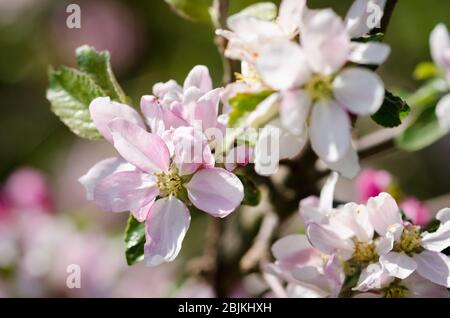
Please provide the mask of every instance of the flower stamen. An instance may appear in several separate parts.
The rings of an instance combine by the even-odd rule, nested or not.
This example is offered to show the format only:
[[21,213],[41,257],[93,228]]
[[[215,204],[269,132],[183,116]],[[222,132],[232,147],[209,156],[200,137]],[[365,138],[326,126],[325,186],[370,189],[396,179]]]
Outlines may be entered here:
[[156,179],[157,179],[156,184],[159,190],[159,194],[163,197],[172,196],[177,196],[183,187],[183,181],[178,172],[177,168],[172,168],[167,172],[163,172],[155,173]]
[[318,74],[314,74],[306,85],[305,84],[305,89],[308,93],[312,101],[317,101],[323,99],[331,99],[333,96],[333,91],[332,86],[333,76],[323,76]]

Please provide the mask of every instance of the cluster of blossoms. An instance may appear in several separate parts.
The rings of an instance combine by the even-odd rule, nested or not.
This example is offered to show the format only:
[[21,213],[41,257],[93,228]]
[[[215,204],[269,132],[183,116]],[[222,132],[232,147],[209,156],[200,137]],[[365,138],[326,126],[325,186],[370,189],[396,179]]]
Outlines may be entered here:
[[446,208],[437,213],[436,218],[441,223],[435,232],[423,231],[420,226],[402,220],[402,214],[394,199],[388,193],[382,193],[369,199],[366,205],[350,203],[333,209],[333,194],[338,175],[334,172],[329,178],[322,191],[320,199],[313,197],[302,200],[299,209],[306,228],[306,235],[293,235],[282,238],[273,245],[272,251],[276,259],[275,263],[267,265],[266,270],[287,282],[286,295],[294,297],[333,297],[344,296],[367,297],[449,297],[450,277],[450,258],[441,252],[450,246],[450,209]]
[[[447,81],[448,85],[450,85],[450,36],[448,31],[445,25],[439,23],[432,32],[430,36],[430,40],[431,54],[434,62],[440,69]],[[446,130],[450,130],[450,93],[442,98],[439,102],[436,107],[436,114],[439,120],[441,127]]]
[[[216,30],[218,34],[228,39],[228,45],[224,55],[242,61],[242,75],[239,81],[226,87],[225,95],[228,99],[238,93],[246,92],[270,91],[270,95],[256,107],[246,120],[248,126],[264,126],[268,129],[278,128],[281,132],[280,148],[280,158],[291,158],[299,153],[305,144],[308,136],[314,151],[330,168],[350,178],[354,177],[359,169],[358,158],[351,139],[352,116],[368,115],[376,112],[383,103],[385,92],[384,85],[379,76],[366,66],[383,64],[391,51],[388,45],[377,42],[362,42],[357,39],[368,35],[368,4],[376,4],[381,12],[385,1],[356,0],[350,9],[344,21],[332,9],[311,10],[307,8],[305,0],[283,0],[280,6],[278,17],[269,21],[241,12],[228,18],[228,30]],[[255,147],[255,170],[261,173],[258,147],[265,141],[260,138]],[[274,172],[265,170],[262,174],[270,174]]]
[[153,266],[174,260],[178,254],[191,219],[188,207],[193,206],[215,217],[225,218],[239,206],[244,196],[243,185],[237,176],[227,170],[216,165],[214,154],[214,140],[210,140],[205,132],[209,128],[220,129],[221,125],[217,119],[219,101],[221,89],[212,89],[212,82],[207,67],[196,65],[188,75],[182,88],[174,80],[154,85],[153,90],[154,96],[143,96],[141,100],[141,110],[150,129],[150,133],[140,115],[130,106],[112,101],[107,97],[100,97],[93,100],[89,107],[92,118],[97,128],[107,141],[113,144],[120,156],[106,159],[96,164],[80,181],[86,187],[88,199],[94,200],[98,206],[107,211],[116,212],[130,211],[138,221],[145,222],[146,239],[145,250],[146,265]]

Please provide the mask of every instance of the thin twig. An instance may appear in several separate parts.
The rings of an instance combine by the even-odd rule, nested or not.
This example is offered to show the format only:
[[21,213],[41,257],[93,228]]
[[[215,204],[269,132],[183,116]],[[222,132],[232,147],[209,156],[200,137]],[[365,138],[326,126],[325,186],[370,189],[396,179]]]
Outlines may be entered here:
[[242,271],[247,272],[256,267],[262,261],[268,256],[268,252],[271,241],[275,230],[279,223],[279,219],[277,215],[272,212],[267,212],[264,217],[258,233],[251,248],[245,253],[240,262],[240,267]]

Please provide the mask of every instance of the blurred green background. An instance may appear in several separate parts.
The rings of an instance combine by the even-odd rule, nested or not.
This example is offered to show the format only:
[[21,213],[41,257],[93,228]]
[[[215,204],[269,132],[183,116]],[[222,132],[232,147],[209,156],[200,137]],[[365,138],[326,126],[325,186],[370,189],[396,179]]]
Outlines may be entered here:
[[[204,64],[209,67],[215,81],[218,86],[222,75],[220,58],[213,42],[213,30],[209,24],[193,23],[185,20],[174,14],[164,0],[102,0],[96,1],[0,0],[0,181],[18,166],[29,165],[45,170],[56,183],[61,173],[60,168],[56,168],[58,160],[67,157],[74,144],[82,141],[69,132],[49,110],[49,104],[45,98],[47,65],[74,64],[74,48],[83,44],[89,44],[99,49],[107,49],[111,51],[113,66],[119,80],[136,105],[141,95],[150,93],[153,83],[173,78],[181,82],[189,70],[196,64]],[[390,59],[380,70],[387,87],[412,90],[419,85],[411,76],[416,63],[430,59],[428,43],[429,33],[437,23],[442,22],[450,26],[450,1],[434,0],[400,0],[391,22],[386,39],[393,49]],[[396,152],[383,155],[369,163],[389,170],[398,177],[406,192],[427,199],[450,192],[450,141],[448,138],[419,153],[408,153]],[[65,10],[69,2],[81,5],[81,29],[67,29],[65,22],[68,15]],[[312,0],[307,3],[312,7],[331,6],[344,15],[352,0],[328,1],[324,0]],[[232,13],[256,1],[231,0]],[[372,129],[365,126],[362,120],[361,130]],[[70,186],[63,191],[71,192]]]

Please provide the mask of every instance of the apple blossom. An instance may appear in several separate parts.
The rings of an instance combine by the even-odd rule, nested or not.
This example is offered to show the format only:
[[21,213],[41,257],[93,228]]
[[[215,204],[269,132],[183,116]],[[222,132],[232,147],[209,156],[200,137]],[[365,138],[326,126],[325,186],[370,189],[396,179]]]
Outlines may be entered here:
[[287,297],[302,298],[312,298],[337,297],[343,284],[344,274],[337,257],[326,255],[316,249],[308,242],[308,238],[304,235],[291,235],[280,239],[272,247],[272,252],[276,260],[274,263],[268,264],[265,268],[266,271],[278,277],[287,283],[286,290]]
[[444,209],[438,212],[436,219],[442,222],[436,231],[431,233],[422,231],[419,226],[408,223],[403,223],[398,206],[390,195],[383,193],[378,196],[369,200],[368,204],[369,216],[375,230],[380,236],[384,242],[385,246],[385,250],[381,252],[379,261],[383,268],[389,275],[402,279],[404,279],[415,272],[424,278],[432,282],[446,287],[450,287],[450,259],[444,254],[440,252],[450,245],[450,241],[449,236],[450,230],[448,222],[450,218],[450,209]]
[[228,44],[225,53],[226,57],[253,63],[258,59],[261,47],[269,42],[273,42],[284,39],[289,40],[295,37],[298,33],[302,12],[305,6],[306,0],[283,0],[280,5],[278,16],[275,20],[271,21],[266,20],[250,15],[241,12],[231,16],[227,20],[227,24],[230,30],[217,29],[216,34],[222,36],[228,40]]
[[38,170],[29,167],[25,167],[15,171],[7,180],[2,191],[4,192],[3,197],[9,207],[13,209],[45,212],[49,212],[53,210],[53,201],[51,197],[49,185],[44,175]]
[[356,66],[344,67],[348,62],[363,64],[382,64],[389,54],[389,47],[380,43],[360,43],[352,42],[343,22],[331,9],[317,10],[305,9],[300,30],[300,45],[293,42],[281,41],[266,45],[262,50],[256,66],[264,83],[269,87],[279,92],[278,99],[281,123],[292,135],[299,135],[308,130],[312,147],[322,160],[347,177],[353,177],[359,169],[355,152],[351,144],[351,122],[349,114],[366,115],[376,112],[384,100],[384,86],[380,78],[373,72],[365,68]]
[[[97,98],[91,104],[90,110],[98,129],[114,146],[121,157],[106,159],[96,164],[80,181],[86,188],[87,198],[95,201],[98,206],[104,210],[114,212],[131,211],[138,221],[145,221],[146,229],[145,260],[149,266],[155,266],[161,263],[174,260],[180,250],[183,239],[190,223],[190,215],[186,204],[194,206],[216,217],[224,217],[237,208],[243,198],[243,185],[236,176],[224,169],[214,167],[214,158],[205,136],[200,129],[189,126],[182,126],[161,132],[164,139],[157,134],[147,132],[144,124],[137,113],[129,106],[113,102],[104,98]],[[200,78],[190,78],[193,83]],[[196,83],[203,83],[201,79]]]
[[[431,54],[434,62],[440,69],[444,74],[446,78],[449,85],[450,85],[450,38],[447,27],[443,24],[438,24],[431,33],[430,38],[430,42]],[[439,120],[441,127],[446,130],[450,130],[450,94],[441,98],[436,107],[436,114]]]
[[[353,290],[357,291],[360,290],[365,292],[354,295],[355,298],[431,298],[449,298],[450,294],[445,287],[435,284],[423,278],[419,275],[413,274],[403,280],[396,279],[385,274],[382,274],[381,283],[379,286],[371,288],[363,283],[364,277],[362,276],[360,280],[362,282]],[[368,287],[370,291],[364,290]]]
[[212,82],[207,66],[197,65],[189,72],[182,87],[173,80],[163,83],[158,83],[153,86],[153,91],[154,95],[146,95],[141,98],[141,109],[152,132],[160,135],[171,128],[176,128],[182,126],[192,126],[203,130],[204,131],[210,128],[217,128],[224,129],[217,120],[218,114],[218,109],[222,88],[213,89]]

